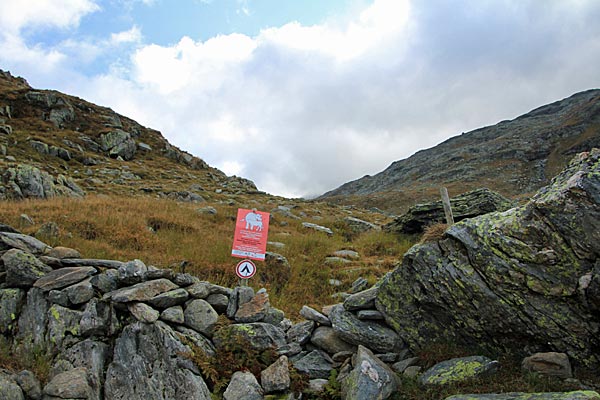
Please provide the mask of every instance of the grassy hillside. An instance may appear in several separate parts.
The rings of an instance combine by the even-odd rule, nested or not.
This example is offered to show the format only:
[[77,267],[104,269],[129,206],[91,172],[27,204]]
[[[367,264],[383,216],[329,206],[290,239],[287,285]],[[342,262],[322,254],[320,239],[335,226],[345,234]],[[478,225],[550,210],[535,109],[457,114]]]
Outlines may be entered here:
[[[61,198],[15,202],[0,202],[0,221],[11,225],[28,234],[35,234],[44,223],[55,222],[59,227],[58,237],[37,236],[51,246],[59,245],[78,249],[85,258],[104,258],[125,261],[140,259],[146,264],[163,268],[172,267],[178,271],[182,261],[187,261],[186,271],[204,280],[228,286],[237,285],[234,268],[239,259],[230,257],[237,207],[255,207],[260,210],[270,211],[278,206],[273,200],[265,197],[264,201],[239,197],[224,204],[210,203],[218,211],[216,215],[201,214],[197,210],[209,203],[194,204],[150,197],[87,196],[83,199]],[[286,257],[291,265],[288,278],[286,271],[270,268],[263,262],[257,262],[258,274],[248,282],[254,289],[267,288],[273,305],[284,310],[287,316],[295,318],[303,304],[319,307],[339,301],[330,297],[336,292],[346,290],[356,278],[363,277],[373,283],[391,269],[413,242],[413,238],[401,238],[382,232],[354,234],[340,221],[349,214],[376,222],[384,222],[382,216],[318,203],[298,202],[282,204],[291,205],[293,215],[306,215],[301,220],[272,213],[269,241],[284,243],[284,248],[267,248]],[[327,264],[326,257],[341,249],[350,249],[358,252],[362,258],[347,264]],[[304,220],[332,228],[335,234],[330,236],[301,227]],[[35,221],[33,225],[24,224],[21,214],[25,214]],[[329,285],[330,278],[343,282],[339,287]]]

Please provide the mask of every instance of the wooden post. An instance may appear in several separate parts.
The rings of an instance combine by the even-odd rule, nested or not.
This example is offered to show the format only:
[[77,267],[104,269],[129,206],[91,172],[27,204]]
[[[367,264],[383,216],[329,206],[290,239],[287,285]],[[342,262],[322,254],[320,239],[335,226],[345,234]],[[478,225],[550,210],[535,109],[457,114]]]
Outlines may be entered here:
[[454,224],[454,220],[450,201],[447,189],[446,187],[441,187],[440,190],[441,197],[446,219],[447,224],[450,225]]

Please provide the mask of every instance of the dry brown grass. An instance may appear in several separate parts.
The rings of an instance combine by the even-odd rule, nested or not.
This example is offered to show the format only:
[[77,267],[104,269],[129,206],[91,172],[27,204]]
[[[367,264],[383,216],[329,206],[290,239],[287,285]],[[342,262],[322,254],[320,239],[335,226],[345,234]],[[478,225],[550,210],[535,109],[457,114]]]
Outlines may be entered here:
[[434,224],[428,225],[425,229],[420,241],[420,243],[430,242],[440,240],[443,238],[446,231],[449,227],[447,224],[443,223]]
[[[40,238],[51,246],[64,246],[74,248],[81,252],[83,257],[113,259],[124,261],[139,259],[148,265],[166,268],[187,261],[186,271],[211,282],[232,287],[238,283],[234,271],[238,259],[230,256],[237,208],[254,208],[269,211],[276,207],[277,199],[268,197],[238,196],[234,205],[211,203],[218,211],[217,215],[199,214],[196,209],[208,205],[176,202],[172,200],[149,197],[88,196],[84,199],[57,198],[46,200],[30,200],[19,202],[0,202],[0,221],[18,228],[24,233],[33,235],[46,222],[56,222],[61,230],[57,238]],[[374,283],[391,269],[413,242],[382,232],[367,233],[353,237],[350,243],[335,223],[348,213],[340,208],[324,204],[298,201],[294,213],[305,213],[308,221],[318,216],[323,219],[314,222],[333,228],[335,233],[333,237],[302,228],[300,221],[273,213],[268,240],[285,243],[283,249],[267,248],[287,258],[291,266],[288,280],[281,279],[277,271],[269,271],[265,280],[255,277],[248,283],[256,289],[264,287],[269,291],[271,304],[285,311],[288,317],[297,318],[299,310],[305,304],[317,307],[335,302],[330,295],[349,288],[353,281],[361,276]],[[332,265],[325,263],[326,257],[338,250],[352,248],[361,254],[361,258],[348,264]],[[34,226],[23,225],[20,215],[25,213],[34,220]],[[342,281],[341,288],[329,285],[330,278]],[[353,215],[368,219],[369,215],[356,211]],[[258,262],[258,273],[266,268],[264,263]],[[377,219],[377,215],[370,215],[371,220]]]

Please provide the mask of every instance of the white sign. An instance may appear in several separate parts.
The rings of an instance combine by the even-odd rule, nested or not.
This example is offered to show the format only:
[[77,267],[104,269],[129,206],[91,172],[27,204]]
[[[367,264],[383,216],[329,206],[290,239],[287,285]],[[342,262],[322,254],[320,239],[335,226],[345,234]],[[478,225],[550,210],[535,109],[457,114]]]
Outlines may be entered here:
[[244,279],[248,279],[252,277],[256,272],[256,267],[254,263],[250,260],[244,260],[240,262],[239,262],[236,267],[236,274],[239,278]]

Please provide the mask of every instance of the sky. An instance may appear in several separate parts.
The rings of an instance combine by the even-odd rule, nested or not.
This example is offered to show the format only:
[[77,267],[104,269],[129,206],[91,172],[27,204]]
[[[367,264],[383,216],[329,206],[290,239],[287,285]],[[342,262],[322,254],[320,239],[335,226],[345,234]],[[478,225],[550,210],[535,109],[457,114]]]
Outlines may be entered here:
[[355,179],[380,172],[392,163],[459,134],[521,115],[535,108],[583,90],[600,87],[600,0],[0,0],[0,68],[27,79],[34,88],[58,90],[112,109],[160,132],[173,144],[229,174],[252,179],[260,190],[288,197],[312,197]]

